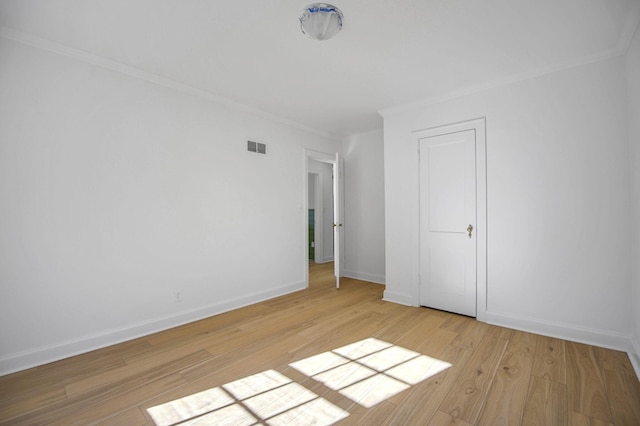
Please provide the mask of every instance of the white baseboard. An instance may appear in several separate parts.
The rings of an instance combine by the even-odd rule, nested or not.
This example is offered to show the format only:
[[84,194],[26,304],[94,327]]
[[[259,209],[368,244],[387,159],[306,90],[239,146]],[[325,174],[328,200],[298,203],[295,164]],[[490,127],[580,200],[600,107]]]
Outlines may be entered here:
[[350,270],[343,270],[343,276],[350,278],[371,282],[379,284],[385,284],[385,276],[376,274],[372,274],[361,272]]
[[[623,351],[627,353],[637,375],[640,379],[640,342],[638,338],[634,338],[628,335],[596,329],[576,326],[509,314],[492,312],[486,312],[486,323],[504,327],[581,343]],[[406,294],[390,292],[386,290],[383,295],[383,300],[408,306],[416,306],[413,297]]]
[[0,358],[0,376],[27,369],[116,344],[182,325],[286,294],[305,289],[307,283],[301,282],[266,291],[260,292],[191,310],[149,320],[118,329],[114,329],[75,339],[26,351],[11,354]]
[[559,323],[510,314],[491,312],[486,312],[487,323],[533,333],[562,339],[597,346],[628,352],[631,350],[631,340],[629,335],[602,330]]
[[386,301],[413,307],[417,306],[415,303],[415,298],[411,295],[400,293],[391,292],[388,290],[383,291],[383,300]]

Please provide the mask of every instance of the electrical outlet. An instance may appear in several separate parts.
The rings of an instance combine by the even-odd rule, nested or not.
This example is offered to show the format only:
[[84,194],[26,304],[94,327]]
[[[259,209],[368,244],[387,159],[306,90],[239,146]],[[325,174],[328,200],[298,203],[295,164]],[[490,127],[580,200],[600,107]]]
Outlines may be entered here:
[[174,291],[174,301],[177,302],[181,302],[182,300],[182,295],[181,291]]

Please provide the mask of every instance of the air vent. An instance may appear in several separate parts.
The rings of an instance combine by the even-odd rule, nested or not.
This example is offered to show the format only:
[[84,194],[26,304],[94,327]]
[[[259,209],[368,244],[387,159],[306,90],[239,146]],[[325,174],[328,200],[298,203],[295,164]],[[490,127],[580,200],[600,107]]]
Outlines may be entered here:
[[253,152],[255,152],[261,154],[266,154],[266,146],[265,144],[252,141],[248,141],[247,143],[247,147],[248,151]]

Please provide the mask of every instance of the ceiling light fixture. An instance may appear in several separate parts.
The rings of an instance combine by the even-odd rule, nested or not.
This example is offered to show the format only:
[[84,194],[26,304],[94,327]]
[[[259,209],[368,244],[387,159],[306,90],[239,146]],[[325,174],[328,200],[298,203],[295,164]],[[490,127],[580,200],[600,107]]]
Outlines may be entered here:
[[330,4],[322,3],[314,3],[307,6],[300,17],[300,24],[302,32],[312,39],[317,40],[328,40],[337,34],[342,28],[343,13],[338,8]]

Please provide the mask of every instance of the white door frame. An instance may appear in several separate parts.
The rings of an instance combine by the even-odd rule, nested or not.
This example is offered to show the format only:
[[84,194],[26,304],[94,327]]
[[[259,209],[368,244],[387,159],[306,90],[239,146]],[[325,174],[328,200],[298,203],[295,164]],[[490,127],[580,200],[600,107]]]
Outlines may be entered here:
[[[304,170],[303,203],[302,216],[304,224],[303,232],[304,238],[304,261],[305,279],[306,287],[309,286],[308,249],[308,184],[309,173],[312,172],[309,167],[309,161],[312,160],[334,165],[334,170],[336,163],[336,153],[327,153],[308,149],[304,149]],[[339,250],[340,262],[343,263],[344,255],[344,250]],[[339,183],[342,181],[337,176],[333,179]],[[339,277],[336,277],[336,283],[339,287]],[[340,193],[344,195],[344,190],[340,187]],[[334,263],[335,261],[335,254],[334,252]]]
[[[475,230],[477,242],[477,279],[476,304],[477,308],[476,317],[479,321],[486,322],[487,318],[487,186],[486,147],[486,118],[477,119],[413,131],[412,138],[416,144],[416,150],[419,150],[420,140],[424,138],[443,135],[469,130],[474,130],[476,139],[476,213],[477,217]],[[420,306],[420,284],[418,279],[414,291],[414,298],[416,306]],[[420,194],[416,194],[419,200]]]

